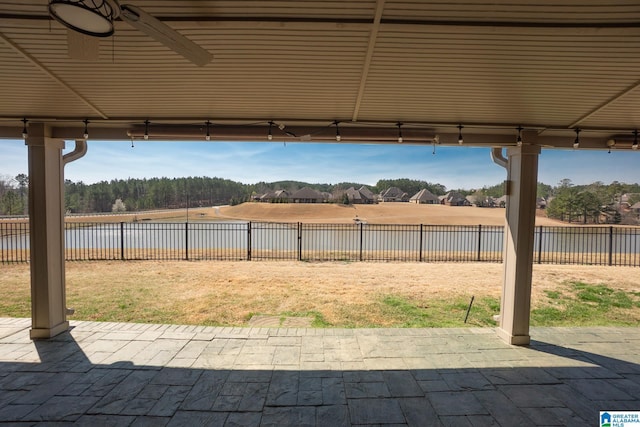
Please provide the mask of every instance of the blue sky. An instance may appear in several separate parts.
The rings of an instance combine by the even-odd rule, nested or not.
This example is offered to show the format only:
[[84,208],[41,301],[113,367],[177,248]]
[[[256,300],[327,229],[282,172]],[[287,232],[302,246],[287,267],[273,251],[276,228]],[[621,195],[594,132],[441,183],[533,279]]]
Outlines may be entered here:
[[[181,142],[137,141],[133,149],[130,142],[90,141],[86,157],[66,166],[65,173],[67,179],[92,183],[104,180],[134,178],[204,176],[225,178],[249,184],[261,181],[293,180],[317,183],[357,182],[374,186],[379,179],[408,178],[444,184],[448,189],[464,188],[469,189],[500,183],[506,176],[505,170],[491,162],[489,149],[466,147],[437,147],[434,156],[432,146],[370,145],[291,143]],[[628,183],[640,182],[640,152],[616,152],[576,150],[543,150],[540,158],[539,181],[555,186],[562,178],[569,178],[576,184],[585,184],[597,181],[608,183],[615,180]],[[27,150],[22,140],[0,140],[0,176],[5,177],[27,172]],[[68,142],[67,149],[73,149],[73,142]]]

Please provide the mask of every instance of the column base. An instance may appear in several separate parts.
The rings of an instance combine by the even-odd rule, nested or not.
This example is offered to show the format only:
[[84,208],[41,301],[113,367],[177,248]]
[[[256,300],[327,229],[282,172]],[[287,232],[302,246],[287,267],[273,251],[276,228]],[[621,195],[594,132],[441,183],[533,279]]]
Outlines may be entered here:
[[529,345],[531,340],[529,335],[513,335],[507,331],[499,327],[496,332],[497,332],[498,337],[508,344],[513,345],[522,346]]
[[32,340],[37,339],[46,339],[51,338],[60,334],[68,330],[69,328],[69,322],[65,321],[51,328],[32,328],[30,331],[30,337]]

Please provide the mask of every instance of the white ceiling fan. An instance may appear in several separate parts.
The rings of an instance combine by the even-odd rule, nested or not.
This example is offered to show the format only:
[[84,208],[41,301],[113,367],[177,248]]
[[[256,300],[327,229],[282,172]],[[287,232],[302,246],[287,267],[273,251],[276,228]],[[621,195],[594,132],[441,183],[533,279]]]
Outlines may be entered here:
[[49,12],[52,17],[70,29],[79,33],[95,37],[108,37],[114,33],[113,21],[119,17],[137,29],[173,50],[198,66],[204,66],[212,60],[213,55],[201,47],[159,20],[137,7],[129,4],[121,4],[116,0],[49,0]]

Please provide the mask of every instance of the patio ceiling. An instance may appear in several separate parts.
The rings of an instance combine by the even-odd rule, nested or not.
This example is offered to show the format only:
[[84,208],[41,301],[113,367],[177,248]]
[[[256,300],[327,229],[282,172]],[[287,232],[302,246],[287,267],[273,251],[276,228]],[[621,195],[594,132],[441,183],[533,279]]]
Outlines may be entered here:
[[67,28],[49,18],[46,0],[0,1],[0,137],[20,138],[23,120],[49,122],[56,137],[80,138],[84,119],[90,120],[92,138],[124,139],[136,125],[138,138],[146,119],[155,131],[166,125],[182,124],[176,133],[199,138],[206,120],[211,120],[213,139],[266,140],[268,120],[287,126],[282,138],[327,141],[335,138],[334,121],[339,121],[344,141],[365,142],[381,135],[378,142],[396,142],[397,122],[402,122],[409,142],[432,143],[436,134],[441,144],[457,144],[458,124],[464,125],[465,144],[514,145],[518,126],[540,134],[537,143],[550,147],[572,147],[576,128],[581,128],[581,148],[606,149],[609,138],[616,138],[618,149],[630,149],[634,131],[640,124],[640,4],[637,0],[538,1],[532,4],[513,0],[452,0],[436,2],[388,0],[326,1],[198,1],[138,0],[122,1],[140,7],[213,54],[213,60],[201,68],[125,22],[116,21],[114,37],[91,40],[99,46],[76,49],[69,56]]

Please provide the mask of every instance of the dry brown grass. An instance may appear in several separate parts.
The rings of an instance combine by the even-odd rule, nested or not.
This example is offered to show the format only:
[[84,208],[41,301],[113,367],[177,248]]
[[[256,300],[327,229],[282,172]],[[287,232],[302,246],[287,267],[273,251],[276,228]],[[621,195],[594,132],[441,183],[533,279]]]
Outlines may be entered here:
[[[489,263],[310,263],[281,261],[275,262],[161,262],[149,261],[137,262],[101,261],[67,263],[67,288],[69,305],[77,309],[76,319],[90,319],[191,324],[245,325],[252,314],[320,313],[326,322],[336,326],[392,326],[395,320],[380,307],[381,298],[391,295],[409,300],[419,306],[429,306],[441,301],[468,300],[473,294],[477,300],[485,297],[500,298],[502,265]],[[546,291],[559,289],[568,280],[605,285],[628,292],[640,292],[640,276],[636,268],[553,265],[534,265],[532,304],[534,308],[546,302]],[[19,305],[26,311],[20,315],[29,316],[29,268],[27,264],[1,265],[0,288],[5,305],[0,305],[0,316],[11,314],[7,305]],[[628,314],[640,322],[640,310],[634,309]]]
[[[501,293],[502,265],[490,263],[401,263],[337,262],[309,263],[290,261],[267,262],[98,261],[96,262],[67,262],[67,304],[76,308],[76,319],[195,324],[246,325],[252,314],[297,315],[312,314],[333,326],[399,326],[403,321],[381,301],[390,298],[396,302],[409,301],[412,306],[437,310],[464,305],[472,295],[492,310]],[[260,221],[320,223],[352,223],[355,217],[373,224],[504,225],[504,209],[490,209],[397,203],[355,206],[299,204],[267,204],[247,203],[233,207],[189,209],[189,220],[236,219]],[[532,308],[546,307],[555,302],[548,298],[548,291],[570,293],[567,281],[602,284],[613,289],[640,294],[640,277],[636,268],[563,265],[534,265]],[[0,316],[30,316],[29,264],[0,265]],[[186,219],[185,209],[132,215],[73,217],[70,222],[169,221],[182,221]],[[622,313],[631,321],[640,322],[640,309],[631,309]],[[536,225],[566,225],[539,215],[536,219]]]
[[[170,210],[144,211],[140,212],[116,214],[92,215],[81,215],[67,216],[64,220],[68,223],[95,222],[106,223],[133,222],[141,221],[172,222],[185,222],[187,219],[187,209],[172,209]],[[206,220],[210,220],[219,219],[215,208],[190,208],[188,212],[189,221]]]
[[[415,224],[450,225],[505,225],[505,209],[499,208],[458,207],[439,205],[421,205],[410,203],[383,203],[375,205],[300,204],[245,203],[240,205],[220,208],[220,217],[224,218],[260,221],[322,223],[353,223],[354,217],[372,224]],[[538,215],[536,219],[536,225],[565,225],[564,223]]]
[[[411,203],[384,203],[373,205],[304,204],[244,203],[236,206],[197,208],[189,209],[189,221],[232,220],[242,220],[276,222],[333,223],[352,223],[355,217],[373,224],[421,224],[444,225],[505,225],[505,209],[499,208],[456,207],[440,205],[419,205]],[[66,222],[122,222],[145,221],[187,221],[186,209],[119,214],[76,216],[67,217]],[[569,225],[562,222],[547,218],[543,210],[536,216],[536,225],[550,226],[555,225]]]

